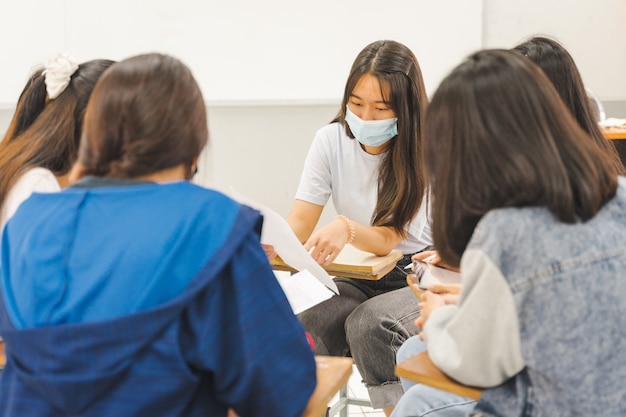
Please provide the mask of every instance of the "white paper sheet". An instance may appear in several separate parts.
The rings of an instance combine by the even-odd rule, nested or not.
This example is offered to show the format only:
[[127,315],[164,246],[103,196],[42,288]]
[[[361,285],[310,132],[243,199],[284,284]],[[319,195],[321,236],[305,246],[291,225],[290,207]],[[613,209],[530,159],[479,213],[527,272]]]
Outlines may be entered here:
[[310,255],[304,248],[285,219],[277,213],[271,209],[238,193],[231,186],[229,194],[232,198],[243,204],[247,205],[260,211],[264,217],[261,238],[261,243],[271,245],[284,262],[293,268],[299,271],[308,271],[324,285],[337,294],[339,293],[336,285],[332,279],[328,274]]
[[298,314],[332,297],[334,293],[324,285],[308,271],[304,270],[296,273],[292,275],[289,271],[274,271],[278,281],[286,295],[289,302],[295,314]]
[[608,118],[598,123],[600,124],[599,125],[606,128],[611,127],[625,127],[626,125],[626,119],[616,118]]

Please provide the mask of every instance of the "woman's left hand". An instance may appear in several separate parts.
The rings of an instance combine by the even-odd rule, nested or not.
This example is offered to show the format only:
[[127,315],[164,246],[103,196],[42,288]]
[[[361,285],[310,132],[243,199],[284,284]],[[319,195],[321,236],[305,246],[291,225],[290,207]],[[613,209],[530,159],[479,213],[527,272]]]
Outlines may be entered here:
[[263,244],[261,246],[265,252],[268,259],[270,261],[277,257],[277,253],[274,248],[273,245]]
[[428,286],[428,291],[437,294],[441,295],[443,300],[444,300],[445,304],[457,304],[460,296],[461,288],[461,284],[432,284]]
[[[419,303],[420,311],[420,316],[415,321],[415,325],[419,328],[423,328],[431,313],[435,310],[445,305],[445,301],[443,296],[429,291],[424,291],[422,294],[422,302]],[[423,335],[421,330],[419,336],[423,341]]]

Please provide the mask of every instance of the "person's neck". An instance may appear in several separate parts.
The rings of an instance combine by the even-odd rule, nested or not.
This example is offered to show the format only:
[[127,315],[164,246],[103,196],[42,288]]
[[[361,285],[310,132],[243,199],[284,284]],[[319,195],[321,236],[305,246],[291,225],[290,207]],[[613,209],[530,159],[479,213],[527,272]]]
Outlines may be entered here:
[[55,176],[57,181],[58,182],[61,189],[62,189],[66,188],[69,184],[69,178],[68,180],[69,173],[66,173],[66,174],[58,176]]
[[367,153],[373,155],[377,155],[382,153],[386,150],[388,146],[388,142],[387,142],[382,145],[378,146],[371,146],[365,145],[361,143],[360,144],[363,150]]
[[183,163],[174,167],[162,170],[154,173],[134,178],[132,178],[141,181],[147,181],[161,183],[180,181],[188,179],[187,174],[188,169]]

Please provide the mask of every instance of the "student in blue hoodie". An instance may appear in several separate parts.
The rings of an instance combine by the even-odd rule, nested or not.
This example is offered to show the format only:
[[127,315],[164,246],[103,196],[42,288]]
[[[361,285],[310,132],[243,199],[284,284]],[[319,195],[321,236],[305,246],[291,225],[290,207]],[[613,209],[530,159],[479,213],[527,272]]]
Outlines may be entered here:
[[217,192],[201,188],[189,182],[208,137],[206,111],[200,90],[189,69],[177,59],[157,53],[128,58],[107,70],[95,88],[86,113],[78,163],[71,172],[76,184],[61,193],[32,195],[9,222],[3,236],[0,283],[0,334],[6,342],[7,364],[0,378],[0,416],[225,416],[230,407],[240,416],[296,416],[302,413],[315,386],[315,362],[304,332],[273,274],[259,240],[261,214]]

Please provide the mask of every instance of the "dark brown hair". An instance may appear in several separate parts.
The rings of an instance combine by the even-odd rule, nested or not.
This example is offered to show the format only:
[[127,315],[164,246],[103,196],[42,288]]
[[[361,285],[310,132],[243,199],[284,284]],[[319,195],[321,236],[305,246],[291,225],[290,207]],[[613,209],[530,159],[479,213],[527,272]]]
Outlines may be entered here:
[[578,69],[573,58],[565,48],[556,41],[545,37],[536,36],[516,46],[514,50],[524,55],[540,67],[556,89],[562,99],[582,128],[586,131],[597,146],[607,152],[620,173],[626,172],[613,143],[605,137],[597,122],[594,110]]
[[94,60],[83,63],[71,77],[70,83],[62,93],[54,99],[47,99],[45,77],[39,69],[30,78],[20,96],[14,115],[4,139],[0,144],[0,204],[3,204],[12,186],[28,170],[35,167],[41,167],[51,170],[57,177],[66,174],[77,158],[82,124],[88,100],[98,78],[114,62],[107,60]]
[[17,104],[16,109],[7,131],[2,142],[7,142],[20,135],[28,128],[41,113],[45,107],[47,95],[43,74],[43,69],[38,69],[32,74],[20,95]]
[[85,175],[115,178],[134,178],[150,174],[182,164],[191,167],[193,158],[197,157],[208,140],[207,115],[201,91],[189,68],[177,59],[170,56],[153,53],[133,57],[120,62],[105,73],[95,88],[87,110],[79,157],[79,161],[85,168]]
[[351,94],[360,78],[365,74],[370,74],[379,80],[381,87],[385,84],[389,86],[388,94],[381,90],[381,95],[387,100],[389,108],[393,110],[398,120],[398,135],[391,140],[380,165],[378,179],[378,197],[371,224],[378,226],[389,226],[404,236],[405,232],[404,228],[414,217],[420,208],[426,187],[423,170],[420,161],[423,118],[428,102],[420,68],[417,59],[410,49],[398,42],[389,40],[380,40],[367,45],[356,57],[347,80],[340,110],[333,122],[341,122],[350,138],[355,138],[345,120],[346,108]]
[[543,72],[531,61],[514,52],[501,50],[487,50],[473,54],[445,78],[434,95],[426,116],[425,139],[425,165],[433,190],[433,240],[444,262],[457,266],[478,221],[490,210],[505,207],[543,206],[548,208],[559,221],[570,223],[589,220],[615,194],[617,186],[617,172],[606,153],[600,150],[576,122]]

